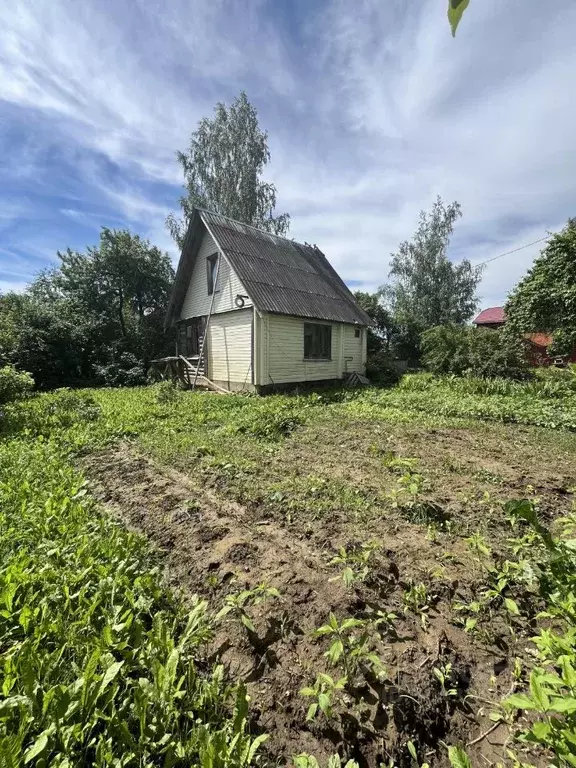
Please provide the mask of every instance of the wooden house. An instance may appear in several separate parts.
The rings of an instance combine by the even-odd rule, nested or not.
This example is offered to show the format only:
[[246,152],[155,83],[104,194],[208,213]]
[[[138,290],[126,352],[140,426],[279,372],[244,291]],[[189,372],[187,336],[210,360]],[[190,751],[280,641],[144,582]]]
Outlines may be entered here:
[[165,325],[176,329],[176,355],[213,382],[226,389],[261,391],[304,383],[338,380],[353,372],[365,374],[367,327],[372,321],[358,305],[351,292],[318,248],[274,235],[209,211],[197,209],[193,213],[182,250]]

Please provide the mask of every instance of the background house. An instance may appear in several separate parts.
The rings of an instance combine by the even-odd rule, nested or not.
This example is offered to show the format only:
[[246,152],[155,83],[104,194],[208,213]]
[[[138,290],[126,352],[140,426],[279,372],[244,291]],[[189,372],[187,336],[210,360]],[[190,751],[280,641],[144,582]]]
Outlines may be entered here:
[[478,316],[472,322],[478,327],[482,327],[496,329],[502,327],[505,323],[506,320],[504,308],[500,306],[498,307],[493,307],[482,310]]
[[[571,356],[553,357],[548,354],[548,347],[552,342],[553,338],[551,334],[535,332],[537,333],[526,334],[526,338],[529,343],[529,351],[528,356],[532,365],[537,366],[551,365],[557,362],[576,362],[576,347]],[[492,307],[481,311],[472,322],[478,327],[497,329],[503,327],[506,321],[506,315],[503,307]]]
[[204,210],[195,210],[184,243],[166,320],[167,326],[176,326],[177,353],[196,363],[206,336],[203,360],[204,374],[217,384],[232,390],[263,390],[283,385],[339,379],[351,372],[365,373],[367,328],[371,321],[326,258],[318,248],[283,238]]

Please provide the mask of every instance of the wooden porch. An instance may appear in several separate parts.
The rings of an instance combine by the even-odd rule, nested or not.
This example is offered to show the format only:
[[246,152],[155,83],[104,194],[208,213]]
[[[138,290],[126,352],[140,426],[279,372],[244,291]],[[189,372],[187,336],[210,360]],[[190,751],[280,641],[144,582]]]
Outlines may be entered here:
[[204,367],[203,362],[199,364],[199,355],[194,355],[190,357],[179,356],[170,356],[150,361],[150,365],[154,376],[159,380],[170,380],[174,382],[179,382],[185,389],[193,389],[197,388],[206,389],[217,392],[221,394],[229,394],[229,390],[219,386],[213,382],[204,375]]

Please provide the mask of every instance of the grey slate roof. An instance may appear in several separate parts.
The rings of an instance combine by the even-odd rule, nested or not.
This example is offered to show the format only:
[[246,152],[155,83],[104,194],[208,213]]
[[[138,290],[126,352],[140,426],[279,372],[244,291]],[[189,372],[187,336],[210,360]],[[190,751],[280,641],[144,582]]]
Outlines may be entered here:
[[194,241],[199,242],[203,229],[199,222],[206,227],[244,286],[251,299],[258,310],[273,313],[364,325],[371,325],[371,319],[357,304],[352,294],[320,250],[316,246],[305,245],[269,233],[209,211],[197,209],[191,220],[179,264],[173,293],[168,313],[167,325],[178,316],[192,272],[195,257]]

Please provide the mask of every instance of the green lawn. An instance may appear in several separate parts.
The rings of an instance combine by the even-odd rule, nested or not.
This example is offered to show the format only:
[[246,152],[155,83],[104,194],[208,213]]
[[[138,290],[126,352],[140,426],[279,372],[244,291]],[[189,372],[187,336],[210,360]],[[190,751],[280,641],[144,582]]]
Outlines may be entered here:
[[[553,752],[560,764],[576,765],[573,741],[576,693],[574,662],[574,549],[570,542],[576,470],[576,396],[571,381],[519,383],[435,379],[416,374],[394,388],[261,397],[180,392],[167,386],[49,393],[4,408],[0,446],[0,660],[3,673],[0,706],[0,764],[50,766],[247,765],[254,761],[288,763],[297,752],[313,752],[323,765],[338,747],[343,757],[360,756],[370,764],[408,765],[411,741],[420,758],[435,766],[447,765],[445,744],[458,745],[491,725],[475,697],[493,699],[499,729],[532,744],[521,761],[541,766]],[[122,518],[149,535],[130,532],[93,499],[81,467]],[[321,708],[306,722],[311,691],[330,697],[330,718]],[[113,485],[106,474],[117,460],[126,460],[126,482],[119,468]],[[342,694],[317,674],[346,678]],[[495,658],[505,659],[505,672],[497,682],[491,669]],[[265,669],[263,678],[241,672],[247,661]],[[338,623],[353,620],[348,629],[329,629],[332,610]],[[388,691],[383,708],[369,697],[382,688]],[[342,652],[335,652],[328,637],[341,631]],[[501,710],[496,703],[510,691],[517,697]],[[507,757],[494,746],[487,759],[495,763]],[[244,677],[256,715],[249,716]],[[521,710],[536,711],[537,723],[523,717]],[[268,731],[270,739],[263,747],[256,735]],[[407,716],[405,708],[411,699],[419,706]],[[396,725],[383,727],[382,712]],[[542,630],[536,647],[529,639]]]

